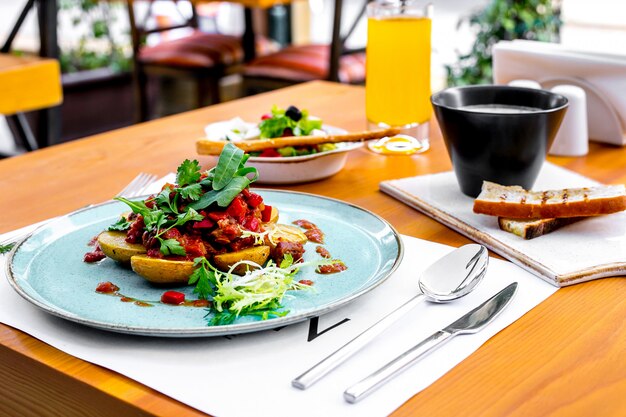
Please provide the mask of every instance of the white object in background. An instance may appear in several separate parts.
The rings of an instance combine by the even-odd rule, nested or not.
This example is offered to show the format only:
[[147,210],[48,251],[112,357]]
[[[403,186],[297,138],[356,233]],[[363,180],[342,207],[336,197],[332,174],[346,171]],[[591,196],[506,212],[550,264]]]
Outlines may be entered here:
[[551,89],[552,92],[565,96],[569,102],[568,108],[556,137],[549,151],[549,154],[560,156],[582,156],[588,154],[588,140],[587,112],[586,93],[582,88],[572,85],[557,85]]
[[623,77],[626,72],[626,55],[617,55],[577,50],[558,44],[533,41],[515,40],[513,41],[500,41],[493,47],[493,72],[495,84],[507,84],[510,80],[523,79],[532,79],[540,83],[545,90],[560,85],[573,85],[583,88],[586,93],[588,124],[588,137],[592,140],[626,147],[626,84]]
[[508,85],[514,87],[520,87],[537,89],[541,89],[541,85],[537,82],[532,80],[522,79],[517,79],[509,82]]

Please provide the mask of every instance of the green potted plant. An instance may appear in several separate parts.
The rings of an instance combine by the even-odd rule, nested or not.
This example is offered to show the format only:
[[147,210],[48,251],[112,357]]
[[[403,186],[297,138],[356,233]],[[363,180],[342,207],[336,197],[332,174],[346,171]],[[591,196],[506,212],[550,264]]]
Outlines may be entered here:
[[61,46],[60,57],[61,68],[63,73],[71,73],[102,68],[107,68],[114,72],[122,72],[130,70],[131,63],[129,38],[121,39],[111,29],[118,19],[118,10],[124,6],[119,3],[112,3],[95,0],[60,0],[59,9],[64,21],[69,20],[75,33],[79,33],[78,42],[69,47]]
[[[133,120],[133,98],[131,68],[132,62],[131,55],[132,51],[126,21],[122,20],[126,15],[125,2],[111,2],[95,0],[59,0],[59,36],[61,40],[59,61],[61,65],[64,100],[62,107],[62,141],[73,139],[132,124]],[[71,36],[78,39],[71,42],[62,42]],[[110,29],[119,23],[119,29],[115,32]]]
[[446,66],[448,86],[492,83],[492,47],[500,40],[524,39],[551,42],[558,42],[561,23],[559,1],[551,0],[491,0],[484,9],[460,21],[459,25],[466,21],[476,34],[476,38],[471,50],[468,54],[459,55],[457,64]]

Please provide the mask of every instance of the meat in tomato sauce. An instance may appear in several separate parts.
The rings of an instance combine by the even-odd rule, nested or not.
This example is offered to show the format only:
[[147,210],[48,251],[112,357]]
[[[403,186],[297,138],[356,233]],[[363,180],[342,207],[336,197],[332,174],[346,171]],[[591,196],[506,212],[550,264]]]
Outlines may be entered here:
[[283,242],[278,243],[271,253],[272,258],[277,265],[280,265],[286,254],[290,254],[294,262],[301,262],[305,250],[301,243],[291,242]]
[[89,263],[94,263],[99,261],[105,258],[106,256],[98,244],[95,244],[94,249],[91,251],[84,254],[84,262]]

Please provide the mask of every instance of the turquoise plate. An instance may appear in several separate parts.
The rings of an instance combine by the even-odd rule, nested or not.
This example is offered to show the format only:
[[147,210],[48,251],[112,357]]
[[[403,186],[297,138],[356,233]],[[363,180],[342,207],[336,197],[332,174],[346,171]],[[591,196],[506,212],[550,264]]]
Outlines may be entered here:
[[[209,326],[205,317],[208,311],[204,308],[164,305],[157,301],[166,289],[152,285],[126,268],[109,259],[93,264],[83,263],[83,255],[92,249],[86,243],[118,218],[119,214],[127,210],[125,204],[114,201],[80,210],[46,224],[16,246],[9,255],[7,266],[9,282],[22,297],[47,312],[71,321],[110,331],[143,335],[176,337],[215,336],[257,331],[283,326],[326,313],[354,300],[379,285],[394,272],[402,259],[403,249],[399,236],[392,226],[376,215],[363,209],[337,200],[301,193],[256,189],[268,204],[280,209],[279,223],[289,224],[294,220],[305,219],[315,223],[325,234],[326,248],[334,258],[341,259],[349,268],[339,274],[319,275],[311,268],[301,270],[296,279],[314,280],[313,291],[289,291],[283,300],[283,305],[289,312],[286,316],[264,320],[254,317],[241,316],[231,325]],[[111,281],[120,288],[119,292],[129,297],[153,302],[151,307],[142,307],[115,296],[95,293],[96,286],[103,281]],[[306,243],[305,260],[319,259],[314,243]],[[191,287],[172,288],[185,293],[187,298],[194,299]]]

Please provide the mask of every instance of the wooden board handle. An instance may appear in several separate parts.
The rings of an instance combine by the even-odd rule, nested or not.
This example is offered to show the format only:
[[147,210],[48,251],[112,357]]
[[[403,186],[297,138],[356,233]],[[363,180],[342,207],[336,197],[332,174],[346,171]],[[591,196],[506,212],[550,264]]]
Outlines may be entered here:
[[[351,142],[378,139],[399,134],[400,130],[398,127],[374,131],[365,131],[334,135],[322,136],[311,136],[285,137],[270,139],[249,140],[237,142],[231,142],[246,152],[250,152],[261,151],[265,149],[286,147],[291,146],[297,147],[302,146],[310,146],[328,143]],[[197,153],[201,155],[219,155],[223,147],[229,142],[216,140],[204,139],[197,140]]]

